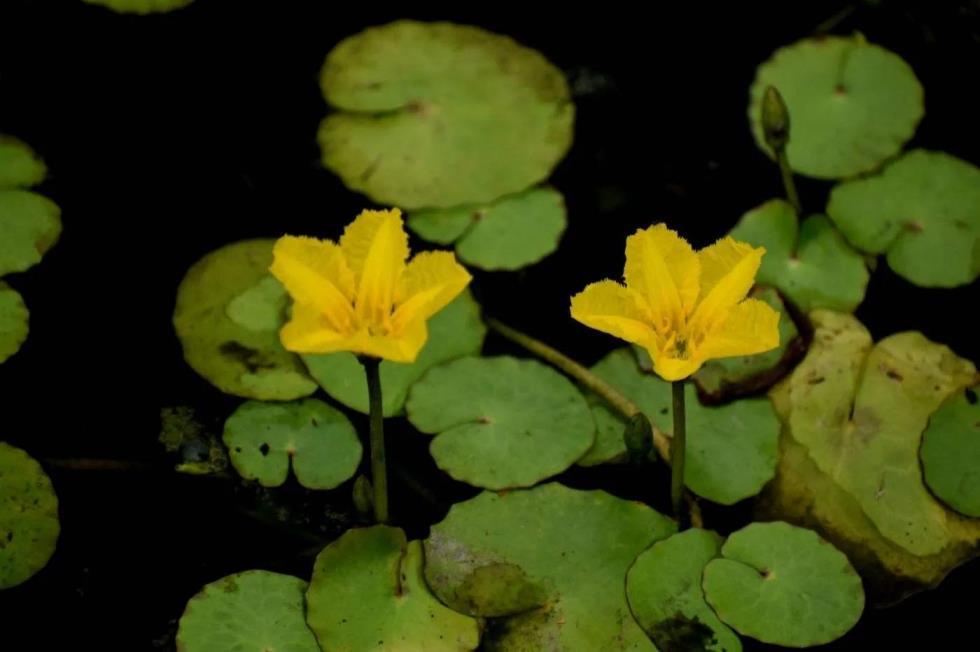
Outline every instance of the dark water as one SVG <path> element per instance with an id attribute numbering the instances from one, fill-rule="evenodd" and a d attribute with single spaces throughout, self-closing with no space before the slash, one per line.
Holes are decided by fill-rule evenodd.
<path id="1" fill-rule="evenodd" d="M 615 343 L 572 322 L 567 315 L 568 296 L 589 282 L 621 270 L 624 237 L 638 227 L 663 219 L 700 246 L 725 233 L 743 211 L 780 192 L 776 171 L 752 143 L 744 113 L 754 68 L 776 48 L 805 35 L 848 3 L 792 3 L 722 11 L 706 5 L 663 8 L 646 17 L 608 5 L 537 16 L 485 3 L 447 11 L 384 8 L 363 3 L 198 1 L 187 10 L 156 18 L 118 16 L 77 2 L 5 0 L 0 5 L 0 131 L 23 138 L 45 157 L 52 174 L 40 190 L 62 205 L 65 229 L 61 242 L 36 269 L 11 280 L 31 307 L 31 335 L 21 352 L 0 368 L 0 437 L 45 460 L 78 457 L 126 459 L 144 464 L 137 472 L 84 472 L 49 468 L 60 498 L 63 533 L 50 565 L 25 585 L 0 593 L 0 650 L 88 649 L 109 650 L 169 649 L 182 606 L 203 584 L 235 571 L 258 567 L 309 576 L 312 549 L 350 523 L 344 489 L 306 502 L 295 488 L 264 494 L 223 481 L 175 475 L 157 440 L 160 407 L 191 404 L 215 430 L 238 402 L 207 385 L 184 364 L 170 322 L 176 286 L 189 265 L 213 248 L 239 239 L 292 232 L 334 237 L 366 202 L 319 167 L 314 134 L 325 109 L 316 81 L 323 56 L 342 36 L 401 16 L 474 23 L 511 36 L 539 50 L 568 72 L 577 95 L 576 145 L 552 180 L 566 195 L 571 222 L 560 251 L 538 266 L 513 274 L 479 274 L 473 289 L 487 311 L 592 363 Z M 926 88 L 927 115 L 912 145 L 943 150 L 980 163 L 980 99 L 972 96 L 980 49 L 980 3 L 875 3 L 846 15 L 838 30 L 861 30 L 870 40 L 896 51 L 913 66 Z M 980 567 L 976 562 L 957 571 L 938 589 L 883 612 L 868 612 L 857 628 L 826 650 L 862 650 L 874 645 L 937 649 L 972 648 Z M 857 314 L 876 337 L 915 328 L 972 360 L 980 359 L 975 324 L 965 310 L 978 302 L 976 288 L 924 290 L 908 285 L 881 265 Z M 427 524 L 440 519 L 448 503 L 475 493 L 434 470 L 423 438 L 395 419 L 388 425 L 393 454 L 441 499 L 430 505 L 396 477 L 394 511 L 411 536 L 425 536 Z M 573 472 L 562 480 L 662 504 L 665 480 L 599 470 Z M 814 211 L 822 207 L 826 184 L 803 183 L 803 203 Z M 710 526 L 737 528 L 748 511 L 708 513 Z M 303 527 L 270 525 L 268 514 L 278 510 Z M 491 336 L 487 352 L 513 351 Z"/>

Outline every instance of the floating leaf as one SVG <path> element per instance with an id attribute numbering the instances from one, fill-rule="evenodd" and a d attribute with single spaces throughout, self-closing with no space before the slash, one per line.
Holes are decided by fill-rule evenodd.
<path id="1" fill-rule="evenodd" d="M 771 155 L 761 130 L 761 103 L 766 88 L 771 85 L 777 89 L 788 107 L 791 125 L 787 154 L 792 169 L 807 176 L 830 179 L 853 176 L 873 169 L 886 159 L 897 154 L 913 134 L 924 113 L 923 90 L 912 69 L 898 55 L 858 37 L 841 37 L 826 36 L 805 39 L 776 51 L 771 58 L 758 68 L 750 93 L 749 117 L 757 145 Z"/>
<path id="2" fill-rule="evenodd" d="M 145 15 L 157 13 L 162 13 L 185 7 L 191 4 L 194 0 L 83 0 L 89 4 L 98 5 L 111 9 L 118 13 L 127 13 Z"/>
<path id="3" fill-rule="evenodd" d="M 44 180 L 47 172 L 46 166 L 30 147 L 18 139 L 0 134 L 0 189 L 21 188 L 31 187 L 40 183 Z"/>
<path id="4" fill-rule="evenodd" d="M 58 517 L 58 501 L 50 480 L 37 462 L 22 450 L 0 441 L 0 589 L 10 588 L 26 581 L 46 565 L 54 552 L 60 529 Z"/>
<path id="5" fill-rule="evenodd" d="M 19 293 L 0 281 L 0 363 L 5 361 L 17 352 L 27 337 L 29 328 L 29 313 Z"/>
<path id="6" fill-rule="evenodd" d="M 863 256 L 851 248 L 829 220 L 823 215 L 813 215 L 799 224 L 792 205 L 782 200 L 771 200 L 744 214 L 730 234 L 733 238 L 758 246 L 764 246 L 767 250 L 757 276 L 757 282 L 775 286 L 802 311 L 807 312 L 819 308 L 823 308 L 849 312 L 854 310 L 864 297 L 869 275 Z"/>
<path id="7" fill-rule="evenodd" d="M 0 276 L 13 272 L 25 271 L 40 261 L 42 257 L 57 241 L 61 232 L 60 210 L 58 206 L 43 196 L 24 190 L 0 190 Z"/>
<path id="8" fill-rule="evenodd" d="M 483 644 L 489 650 L 655 650 L 631 615 L 623 586 L 628 568 L 639 553 L 655 541 L 675 532 L 675 523 L 641 503 L 619 499 L 601 491 L 580 491 L 552 483 L 529 489 L 498 494 L 489 491 L 451 508 L 445 520 L 433 526 L 425 543 L 426 577 L 434 593 L 450 607 L 473 615 L 500 618 L 489 625 Z"/>
<path id="9" fill-rule="evenodd" d="M 231 575 L 207 585 L 189 601 L 180 621 L 176 639 L 177 648 L 182 652 L 319 652 L 320 648 L 312 631 L 307 627 L 304 617 L 304 593 L 307 583 L 299 578 L 261 570 L 252 570 Z"/>
<path id="10" fill-rule="evenodd" d="M 923 435 L 921 453 L 925 482 L 938 498 L 960 513 L 980 519 L 980 405 L 975 389 L 968 389 L 960 393 L 933 414 Z"/>
<path id="11" fill-rule="evenodd" d="M 765 302 L 780 314 L 779 323 L 779 347 L 761 354 L 708 360 L 693 377 L 702 399 L 709 403 L 719 403 L 740 395 L 752 393 L 769 387 L 785 374 L 803 352 L 804 343 L 791 314 L 787 310 L 779 294 L 773 287 L 757 286 L 750 292 L 751 297 Z"/>
<path id="12" fill-rule="evenodd" d="M 422 432 L 437 435 L 431 443 L 430 450 L 438 466 L 457 479 L 479 487 L 498 489 L 529 486 L 563 471 L 576 462 L 593 445 L 594 423 L 585 399 L 576 387 L 562 375 L 539 362 L 506 357 L 484 358 L 467 357 L 432 369 L 413 387 L 406 405 L 408 419 Z"/>
<path id="13" fill-rule="evenodd" d="M 308 610 L 307 619 L 323 649 L 338 652 L 424 650 L 428 652 L 452 652 L 476 649 L 479 644 L 479 628 L 476 620 L 446 608 L 430 593 L 423 576 L 423 556 L 421 542 L 407 542 L 403 530 L 382 525 L 369 528 L 352 529 L 324 548 L 317 557 L 307 597 Z"/>
<path id="14" fill-rule="evenodd" d="M 718 555 L 722 540 L 717 534 L 705 530 L 691 529 L 657 542 L 640 554 L 629 571 L 626 588 L 630 606 L 637 621 L 661 650 L 699 650 L 715 652 L 740 652 L 742 648 L 738 636 L 722 622 L 706 603 L 701 585 L 702 572 L 705 565 Z"/>
<path id="15" fill-rule="evenodd" d="M 428 321 L 429 336 L 416 361 L 410 364 L 382 361 L 380 367 L 383 407 L 385 417 L 401 414 L 409 389 L 429 368 L 456 358 L 480 353 L 487 328 L 480 319 L 480 307 L 466 290 Z M 366 414 L 369 407 L 365 371 L 353 353 L 341 352 L 321 355 L 304 355 L 303 359 L 311 375 L 330 396 L 348 407 Z"/>
<path id="16" fill-rule="evenodd" d="M 721 619 L 740 633 L 765 642 L 790 647 L 807 647 L 823 644 L 839 638 L 856 624 L 864 608 L 864 595 L 861 580 L 846 556 L 812 531 L 781 522 L 752 524 L 730 535 L 721 549 L 721 557 L 708 562 L 703 573 L 703 590 L 707 601 Z"/>
<path id="17" fill-rule="evenodd" d="M 297 402 L 281 404 L 250 401 L 241 405 L 226 421 L 223 436 L 232 464 L 243 478 L 254 480 L 267 487 L 279 486 L 285 482 L 291 464 L 300 484 L 309 489 L 332 489 L 352 477 L 357 470 L 362 454 L 362 447 L 355 430 L 346 416 L 338 410 L 316 399 L 305 399 Z"/>
<path id="18" fill-rule="evenodd" d="M 468 265 L 487 270 L 514 270 L 538 262 L 556 249 L 566 226 L 566 211 L 562 194 L 551 188 L 531 188 L 521 193 L 504 197 L 488 204 L 474 205 L 445 209 L 432 209 L 413 212 L 408 219 L 409 228 L 424 239 L 446 245 L 455 242 L 458 257 Z"/>
<path id="19" fill-rule="evenodd" d="M 317 134 L 326 167 L 340 176 L 349 188 L 362 192 L 378 203 L 406 208 L 449 207 L 486 202 L 523 190 L 546 178 L 571 145 L 574 110 L 563 74 L 536 51 L 521 46 L 512 40 L 475 27 L 403 20 L 365 30 L 340 42 L 328 55 L 321 74 L 321 88 L 329 104 L 340 111 L 325 118 Z"/>
<path id="20" fill-rule="evenodd" d="M 247 240 L 228 245 L 206 255 L 192 266 L 179 286 L 173 320 L 187 362 L 199 374 L 226 393 L 262 400 L 292 400 L 315 392 L 316 385 L 308 376 L 300 359 L 283 348 L 279 340 L 279 327 L 283 323 L 286 306 L 285 295 L 272 289 L 274 281 L 267 271 L 272 259 L 272 240 Z"/>
<path id="21" fill-rule="evenodd" d="M 702 406 L 692 383 L 686 385 L 685 390 L 687 426 L 685 485 L 697 495 L 717 503 L 730 504 L 757 494 L 776 471 L 779 422 L 769 402 L 764 399 L 745 399 L 717 407 Z M 671 385 L 653 374 L 642 372 L 630 348 L 623 348 L 612 352 L 592 368 L 593 372 L 638 405 L 654 426 L 669 434 L 673 431 Z M 626 449 L 622 437 L 626 422 L 608 411 L 603 415 L 597 414 L 597 445 L 604 456 L 623 455 Z M 591 461 L 602 458 L 590 451 Z"/>
<path id="22" fill-rule="evenodd" d="M 914 284 L 927 287 L 952 287 L 970 283 L 980 275 L 980 169 L 964 161 L 940 152 L 914 150 L 888 165 L 880 175 L 840 184 L 833 189 L 826 211 L 850 242 L 863 251 L 887 255 L 888 264 L 898 274 Z"/>

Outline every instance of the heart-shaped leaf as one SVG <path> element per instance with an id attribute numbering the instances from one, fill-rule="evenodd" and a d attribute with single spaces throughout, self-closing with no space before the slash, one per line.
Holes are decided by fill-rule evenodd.
<path id="1" fill-rule="evenodd" d="M 61 232 L 60 210 L 58 206 L 43 196 L 24 190 L 0 190 L 0 276 L 15 272 L 25 271 L 40 261 L 42 257 L 57 241 Z"/>
<path id="2" fill-rule="evenodd" d="M 27 337 L 29 329 L 29 313 L 19 293 L 0 281 L 0 363 L 5 361 L 17 352 Z"/>
<path id="3" fill-rule="evenodd" d="M 10 588 L 24 582 L 44 567 L 54 553 L 60 529 L 58 514 L 58 500 L 49 478 L 35 460 L 22 450 L 0 441 L 0 589 Z"/>
<path id="4" fill-rule="evenodd" d="M 187 6 L 193 2 L 193 0 L 84 0 L 85 2 L 95 5 L 100 5 L 113 10 L 118 13 L 146 15 L 150 14 L 167 12 Z"/>
<path id="5" fill-rule="evenodd" d="M 44 180 L 47 172 L 46 166 L 30 147 L 18 139 L 0 134 L 0 189 L 21 188 L 31 187 L 40 183 Z"/>
<path id="6" fill-rule="evenodd" d="M 931 415 L 929 424 L 923 435 L 921 454 L 925 482 L 936 496 L 959 513 L 980 519 L 980 402 L 975 388 L 956 393 L 945 405 Z"/>

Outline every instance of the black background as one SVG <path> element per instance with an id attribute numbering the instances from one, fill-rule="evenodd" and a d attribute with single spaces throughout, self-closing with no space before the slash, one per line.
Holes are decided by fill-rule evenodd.
<path id="1" fill-rule="evenodd" d="M 980 42 L 980 3 L 975 2 L 851 3 L 657 3 L 643 10 L 607 3 L 558 11 L 472 2 L 447 10 L 366 3 L 200 0 L 185 10 L 154 17 L 123 16 L 79 2 L 4 0 L 0 5 L 0 131 L 23 138 L 45 158 L 51 174 L 40 190 L 61 205 L 65 227 L 61 241 L 34 270 L 5 279 L 22 293 L 31 310 L 31 335 L 20 353 L 0 367 L 0 436 L 42 460 L 89 457 L 137 460 L 146 468 L 119 473 L 71 471 L 49 467 L 61 502 L 62 536 L 50 565 L 21 587 L 0 592 L 0 649 L 168 650 L 183 603 L 206 582 L 252 567 L 309 575 L 311 541 L 292 529 L 274 527 L 253 516 L 271 501 L 310 521 L 318 536 L 331 539 L 348 523 L 346 487 L 311 504 L 289 487 L 272 496 L 225 481 L 175 475 L 157 440 L 160 407 L 192 404 L 214 430 L 236 405 L 186 368 L 170 323 L 176 286 L 187 268 L 202 255 L 233 240 L 292 232 L 333 238 L 367 202 L 320 167 L 315 128 L 326 111 L 316 80 L 324 56 L 338 40 L 367 26 L 402 17 L 464 21 L 507 34 L 542 52 L 570 75 L 578 109 L 574 149 L 552 177 L 569 205 L 570 227 L 557 254 L 518 273 L 478 274 L 472 288 L 487 311 L 591 363 L 617 344 L 568 318 L 568 297 L 592 280 L 620 274 L 625 236 L 640 226 L 664 220 L 700 247 L 725 233 L 743 211 L 780 193 L 777 171 L 752 142 L 744 112 L 755 67 L 775 49 L 811 32 L 844 8 L 837 32 L 857 30 L 907 59 L 926 88 L 927 115 L 912 143 L 980 162 L 980 101 L 974 93 Z M 973 647 L 980 566 L 975 562 L 954 572 L 938 590 L 919 595 L 887 611 L 870 611 L 852 632 L 826 649 Z M 914 328 L 973 360 L 980 358 L 971 308 L 977 304 L 976 287 L 931 291 L 910 286 L 881 264 L 857 313 L 876 338 Z M 413 536 L 424 536 L 427 524 L 440 519 L 447 503 L 473 494 L 433 469 L 422 438 L 396 419 L 388 423 L 391 447 L 442 500 L 427 506 L 396 478 L 394 511 Z M 663 504 L 663 468 L 654 479 L 605 470 L 571 472 L 563 481 Z M 809 211 L 821 210 L 828 184 L 805 181 L 800 188 Z M 737 525 L 745 509 L 711 516 L 722 529 Z M 491 336 L 488 352 L 514 351 Z"/>

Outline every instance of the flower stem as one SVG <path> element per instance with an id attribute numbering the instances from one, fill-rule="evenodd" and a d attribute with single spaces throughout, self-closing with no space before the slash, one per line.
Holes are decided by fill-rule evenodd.
<path id="1" fill-rule="evenodd" d="M 389 517 L 388 504 L 386 461 L 383 425 L 383 409 L 380 376 L 379 371 L 380 359 L 366 356 L 359 358 L 365 370 L 369 396 L 370 432 L 371 476 L 373 491 L 373 506 L 375 517 L 378 523 L 386 523 Z"/>
<path id="2" fill-rule="evenodd" d="M 678 519 L 679 529 L 686 528 L 682 522 L 684 514 L 683 505 L 683 497 L 686 438 L 686 426 L 684 381 L 672 381 L 673 433 L 671 440 L 670 458 L 671 466 L 671 500 L 674 516 Z"/>
<path id="3" fill-rule="evenodd" d="M 798 217 L 802 218 L 802 207 L 788 160 L 785 147 L 782 147 L 775 152 L 785 193 L 789 202 L 793 207 Z"/>

